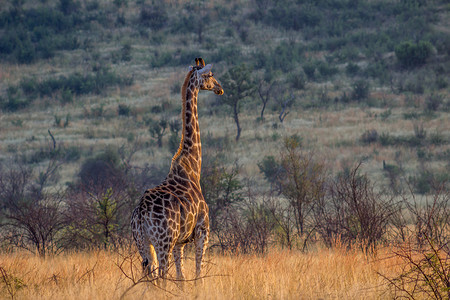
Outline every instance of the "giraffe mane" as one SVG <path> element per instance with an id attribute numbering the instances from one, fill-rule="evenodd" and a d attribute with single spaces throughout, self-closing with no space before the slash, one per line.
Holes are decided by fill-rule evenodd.
<path id="1" fill-rule="evenodd" d="M 186 115 L 186 105 L 187 87 L 189 83 L 190 79 L 191 76 L 194 71 L 195 70 L 191 69 L 186 76 L 183 84 L 181 89 L 182 101 L 182 124 L 183 124 L 181 141 L 178 149 L 172 160 L 174 160 L 181 155 L 182 150 L 183 146 L 184 136 L 184 128 L 186 120 L 185 121 Z"/>

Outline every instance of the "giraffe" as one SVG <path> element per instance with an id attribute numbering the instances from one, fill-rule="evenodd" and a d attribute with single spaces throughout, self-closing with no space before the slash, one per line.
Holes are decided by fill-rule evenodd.
<path id="1" fill-rule="evenodd" d="M 182 101 L 182 136 L 178 150 L 172 159 L 170 170 L 164 181 L 156 187 L 146 190 L 132 214 L 131 222 L 132 234 L 140 254 L 143 260 L 142 264 L 144 271 L 152 277 L 158 277 L 164 279 L 167 274 L 170 254 L 172 252 L 176 267 L 177 280 L 184 280 L 183 269 L 183 249 L 187 243 L 194 242 L 195 250 L 196 278 L 200 277 L 203 257 L 209 238 L 209 224 L 208 207 L 203 197 L 200 185 L 201 159 L 201 146 L 197 107 L 197 98 L 199 90 L 212 90 L 215 94 L 222 95 L 224 90 L 213 76 L 211 64 L 205 65 L 203 58 L 195 58 L 196 65 L 190 67 L 181 89 Z"/>

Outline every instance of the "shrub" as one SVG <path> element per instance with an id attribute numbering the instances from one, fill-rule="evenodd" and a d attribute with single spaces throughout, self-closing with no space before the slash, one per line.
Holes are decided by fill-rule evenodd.
<path id="1" fill-rule="evenodd" d="M 123 45 L 121 49 L 121 60 L 124 61 L 131 61 L 132 57 L 132 52 L 131 54 L 132 48 L 130 43 L 127 43 Z"/>
<path id="2" fill-rule="evenodd" d="M 382 146 L 387 146 L 394 145 L 395 143 L 395 138 L 388 133 L 384 133 L 383 131 L 379 137 L 379 141 Z"/>
<path id="3" fill-rule="evenodd" d="M 306 76 L 304 72 L 300 72 L 296 73 L 290 73 L 288 76 L 288 80 L 290 84 L 291 87 L 295 89 L 301 90 L 305 89 L 306 81 Z"/>
<path id="4" fill-rule="evenodd" d="M 78 9 L 78 3 L 73 0 L 59 0 L 60 4 L 59 7 L 61 11 L 62 12 L 66 15 L 69 15 L 74 12 Z"/>
<path id="5" fill-rule="evenodd" d="M 10 111 L 16 111 L 29 105 L 30 102 L 26 99 L 24 99 L 16 86 L 9 86 L 7 90 L 7 98 L 0 97 L 0 106 L 3 110 Z"/>
<path id="6" fill-rule="evenodd" d="M 378 140 L 378 133 L 375 129 L 371 129 L 364 132 L 361 137 L 361 141 L 363 144 L 367 144 L 376 143 Z"/>
<path id="7" fill-rule="evenodd" d="M 352 99 L 359 101 L 363 100 L 368 98 L 369 94 L 369 84 L 366 80 L 362 80 L 362 79 L 355 82 L 354 82 L 353 86 L 352 95 Z"/>
<path id="8" fill-rule="evenodd" d="M 432 50 L 432 44 L 426 41 L 421 41 L 415 44 L 411 42 L 404 42 L 395 47 L 395 54 L 399 62 L 403 67 L 410 68 L 419 66 L 425 63 L 431 54 Z"/>
<path id="9" fill-rule="evenodd" d="M 444 98 L 442 95 L 436 94 L 432 94 L 428 96 L 427 96 L 425 100 L 425 104 L 426 110 L 433 111 L 437 111 L 442 104 L 443 104 Z"/>
<path id="10" fill-rule="evenodd" d="M 303 70 L 304 72 L 307 76 L 309 80 L 313 80 L 315 79 L 315 75 L 316 65 L 314 63 L 310 62 L 303 64 Z"/>
<path id="11" fill-rule="evenodd" d="M 108 149 L 104 152 L 100 153 L 94 157 L 86 160 L 82 165 L 79 172 L 80 184 L 87 187 L 92 186 L 98 186 L 107 187 L 115 178 L 116 174 L 120 174 L 119 160 L 119 156 L 115 150 Z"/>
<path id="12" fill-rule="evenodd" d="M 416 192 L 420 194 L 426 194 L 430 192 L 431 191 L 434 178 L 433 174 L 429 171 L 425 170 L 421 170 L 418 175 L 413 178 L 412 177 L 413 184 L 415 191 Z"/>
<path id="13" fill-rule="evenodd" d="M 121 116 L 129 116 L 131 111 L 130 107 L 128 105 L 124 104 L 119 104 L 118 107 L 118 115 Z"/>
<path id="14" fill-rule="evenodd" d="M 279 190 L 277 191 L 281 192 L 281 183 L 282 179 L 285 175 L 285 171 L 282 166 L 281 163 L 276 160 L 274 156 L 265 156 L 263 160 L 258 163 L 259 171 L 264 174 L 265 179 L 270 183 L 272 189 Z"/>
<path id="15" fill-rule="evenodd" d="M 378 192 L 376 192 L 374 186 L 365 174 L 361 175 L 359 171 L 361 163 L 352 168 L 344 170 L 331 184 L 329 190 L 330 196 L 319 201 L 315 214 L 315 219 L 317 223 L 317 230 L 328 246 L 332 246 L 337 237 L 344 243 L 349 246 L 356 242 L 365 250 L 373 250 L 382 239 L 388 228 L 394 209 L 393 203 L 390 199 L 386 199 Z"/>
<path id="16" fill-rule="evenodd" d="M 351 62 L 346 65 L 346 74 L 350 76 L 354 76 L 358 74 L 360 71 L 360 67 L 358 65 Z"/>
<path id="17" fill-rule="evenodd" d="M 319 72 L 319 73 L 323 79 L 326 79 L 338 73 L 338 69 L 336 67 L 332 66 L 331 66 L 325 62 L 321 61 L 320 60 L 317 64 L 317 69 Z"/>
<path id="18" fill-rule="evenodd" d="M 165 6 L 162 4 L 154 5 L 143 6 L 140 12 L 140 23 L 151 28 L 151 29 L 158 30 L 162 29 L 166 24 L 168 19 L 168 15 Z"/>

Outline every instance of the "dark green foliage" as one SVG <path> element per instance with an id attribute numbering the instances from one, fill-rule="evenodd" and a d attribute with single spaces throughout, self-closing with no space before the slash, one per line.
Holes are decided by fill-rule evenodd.
<path id="1" fill-rule="evenodd" d="M 151 58 L 150 62 L 150 66 L 154 68 L 158 68 L 163 66 L 172 65 L 173 58 L 174 54 L 168 51 L 166 52 L 160 53 L 159 51 L 155 51 L 153 56 Z"/>
<path id="2" fill-rule="evenodd" d="M 118 105 L 118 115 L 121 116 L 129 116 L 131 111 L 131 110 L 130 106 L 122 103 Z"/>
<path id="3" fill-rule="evenodd" d="M 358 65 L 351 62 L 349 62 L 346 67 L 346 74 L 350 76 L 356 76 L 360 71 L 360 67 Z"/>
<path id="4" fill-rule="evenodd" d="M 124 61 L 130 61 L 132 58 L 132 48 L 130 43 L 127 43 L 123 45 L 121 49 L 121 60 Z"/>
<path id="5" fill-rule="evenodd" d="M 307 76 L 309 80 L 314 80 L 316 76 L 315 77 L 316 66 L 317 65 L 312 62 L 308 62 L 303 65 L 303 70 L 304 72 Z"/>
<path id="6" fill-rule="evenodd" d="M 332 76 L 338 73 L 338 69 L 335 67 L 323 61 L 318 61 L 317 64 L 317 69 L 322 79 L 327 79 Z"/>
<path id="7" fill-rule="evenodd" d="M 277 161 L 274 156 L 265 156 L 263 160 L 258 163 L 259 171 L 264 174 L 264 178 L 270 183 L 272 189 L 276 190 L 281 191 L 281 185 L 282 179 L 285 175 L 286 171 L 283 168 L 280 162 Z"/>
<path id="8" fill-rule="evenodd" d="M 431 43 L 425 41 L 421 41 L 417 43 L 408 42 L 404 42 L 395 47 L 395 54 L 399 62 L 403 67 L 410 68 L 419 66 L 424 64 L 431 54 L 432 48 Z"/>
<path id="9" fill-rule="evenodd" d="M 61 100 L 60 100 L 62 104 L 71 103 L 73 102 L 73 94 L 71 90 L 69 89 L 63 89 L 61 93 Z"/>
<path id="10" fill-rule="evenodd" d="M 54 93 L 58 92 L 69 93 L 66 91 L 79 95 L 93 93 L 100 93 L 109 86 L 116 85 L 123 86 L 130 85 L 133 80 L 131 77 L 121 77 L 105 68 L 101 68 L 96 73 L 84 75 L 77 73 L 75 73 L 68 76 L 61 76 L 58 78 L 51 78 L 38 82 L 36 82 L 34 78 L 28 79 L 23 79 L 20 86 L 29 97 L 38 93 L 41 97 L 46 96 L 50 96 Z"/>
<path id="11" fill-rule="evenodd" d="M 25 99 L 17 87 L 13 86 L 9 86 L 7 90 L 7 94 L 6 99 L 1 97 L 0 98 L 0 108 L 7 111 L 16 111 L 29 105 L 29 100 Z"/>
<path id="12" fill-rule="evenodd" d="M 422 170 L 418 175 L 410 179 L 413 183 L 414 189 L 415 187 L 415 192 L 419 193 L 420 194 L 426 194 L 430 192 L 432 188 L 433 180 L 433 174 L 430 172 L 426 170 Z"/>
<path id="13" fill-rule="evenodd" d="M 438 94 L 431 94 L 425 98 L 425 106 L 426 110 L 433 111 L 438 111 L 440 107 L 443 103 L 444 102 L 444 98 L 442 95 Z"/>
<path id="14" fill-rule="evenodd" d="M 92 158 L 87 159 L 82 165 L 79 172 L 80 184 L 87 187 L 100 186 L 107 187 L 116 175 L 120 173 L 120 168 L 119 163 L 120 159 L 118 153 L 110 148 Z"/>
<path id="15" fill-rule="evenodd" d="M 202 166 L 202 175 L 200 182 L 202 189 L 203 195 L 209 207 L 210 224 L 212 232 L 213 231 L 219 230 L 221 216 L 230 208 L 243 201 L 244 197 L 243 196 L 242 185 L 239 179 L 239 167 L 236 163 L 232 168 L 228 168 L 223 164 L 224 159 L 219 155 L 211 157 L 205 155 Z"/>
<path id="16" fill-rule="evenodd" d="M 64 150 L 64 160 L 69 162 L 73 162 L 78 161 L 81 157 L 81 150 L 79 147 L 73 146 L 71 146 Z"/>
<path id="17" fill-rule="evenodd" d="M 149 131 L 151 135 L 154 139 L 156 139 L 158 147 L 161 148 L 163 144 L 162 143 L 162 139 L 165 134 L 166 128 L 167 130 L 168 123 L 166 119 L 162 119 L 158 121 L 153 120 L 149 120 L 148 124 L 149 126 Z"/>
<path id="18" fill-rule="evenodd" d="M 314 5 L 298 5 L 293 1 L 288 0 L 284 1 L 277 1 L 275 5 L 269 9 L 263 20 L 267 23 L 274 26 L 279 26 L 283 28 L 288 29 L 299 30 L 305 27 L 313 27 L 317 25 L 322 21 L 324 17 L 319 8 Z"/>
<path id="19" fill-rule="evenodd" d="M 80 95 L 92 93 L 102 93 L 107 87 L 115 85 L 122 86 L 127 86 L 133 83 L 133 77 L 120 77 L 105 68 L 101 68 L 92 74 L 83 75 L 76 73 L 66 76 L 61 76 L 57 78 L 49 78 L 38 82 L 35 78 L 23 78 L 18 86 L 11 86 L 9 87 L 6 99 L 0 98 L 0 107 L 5 110 L 14 111 L 25 107 L 32 103 L 38 96 L 45 97 L 59 96 L 59 100 L 63 104 L 69 103 L 73 101 L 73 95 Z"/>
<path id="20" fill-rule="evenodd" d="M 287 42 L 283 41 L 265 57 L 266 62 L 262 65 L 269 70 L 280 70 L 284 72 L 289 72 L 296 68 L 296 63 L 300 63 L 304 60 L 304 55 L 305 47 L 302 45 L 293 41 Z"/>
<path id="21" fill-rule="evenodd" d="M 288 81 L 289 81 L 291 87 L 294 89 L 302 90 L 305 89 L 306 81 L 306 76 L 304 72 L 300 72 L 296 73 L 290 73 L 288 77 Z"/>
<path id="22" fill-rule="evenodd" d="M 239 120 L 239 114 L 242 100 L 250 95 L 255 91 L 256 85 L 253 78 L 251 74 L 251 70 L 246 64 L 241 64 L 229 69 L 227 73 L 223 75 L 222 80 L 221 78 L 223 88 L 226 92 L 222 96 L 221 102 L 231 107 L 234 119 L 237 129 L 236 141 L 238 141 L 240 137 L 241 131 Z"/>
<path id="23" fill-rule="evenodd" d="M 141 24 L 150 28 L 154 30 L 159 30 L 163 28 L 166 24 L 168 19 L 167 11 L 164 3 L 158 3 L 160 4 L 145 5 L 141 8 L 140 12 L 140 16 L 139 20 Z"/>
<path id="24" fill-rule="evenodd" d="M 243 61 L 241 51 L 236 45 L 232 44 L 231 45 L 223 46 L 219 47 L 218 51 L 214 53 L 211 54 L 211 60 L 214 61 L 220 62 L 222 61 L 233 62 L 233 64 L 236 64 Z"/>
<path id="25" fill-rule="evenodd" d="M 56 50 L 69 49 L 76 49 L 79 45 L 78 41 L 73 35 L 69 33 L 80 21 L 76 16 L 65 16 L 62 12 L 46 7 L 38 7 L 23 10 L 19 13 L 13 9 L 0 14 L 0 27 L 3 27 L 5 31 L 0 40 L 0 53 L 11 55 L 19 63 L 31 63 L 40 58 L 49 58 L 53 57 Z"/>
<path id="26" fill-rule="evenodd" d="M 354 82 L 353 86 L 352 95 L 352 99 L 358 101 L 364 100 L 368 98 L 369 94 L 369 85 L 368 81 L 360 79 L 355 82 Z"/>
<path id="27" fill-rule="evenodd" d="M 69 15 L 77 10 L 78 6 L 78 3 L 74 0 L 60 0 L 59 8 L 65 15 Z"/>

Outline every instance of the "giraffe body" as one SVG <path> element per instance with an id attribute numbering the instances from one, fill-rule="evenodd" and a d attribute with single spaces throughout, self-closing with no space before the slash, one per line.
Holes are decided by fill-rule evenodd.
<path id="1" fill-rule="evenodd" d="M 200 58 L 196 60 L 196 66 L 191 67 L 186 77 L 181 91 L 183 106 L 182 116 L 183 120 L 182 136 L 179 149 L 173 157 L 169 173 L 164 181 L 156 187 L 145 191 L 138 205 L 133 212 L 131 222 L 132 233 L 143 262 L 144 271 L 148 272 L 150 276 L 165 278 L 168 269 L 170 253 L 173 253 L 177 274 L 177 279 L 184 279 L 183 270 L 183 251 L 186 244 L 193 241 L 195 243 L 196 277 L 200 277 L 202 259 L 208 242 L 209 234 L 209 226 L 208 207 L 202 195 L 200 184 L 201 156 L 201 147 L 197 108 L 197 97 L 199 90 L 213 90 L 216 94 L 223 95 L 223 90 L 211 72 L 211 65 L 205 65 L 204 60 Z"/>

